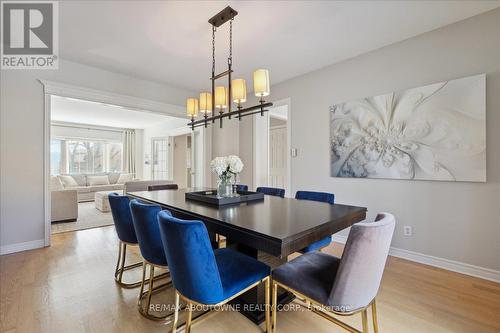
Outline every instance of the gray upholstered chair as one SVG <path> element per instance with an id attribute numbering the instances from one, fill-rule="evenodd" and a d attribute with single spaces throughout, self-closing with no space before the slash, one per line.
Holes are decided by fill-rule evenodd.
<path id="1" fill-rule="evenodd" d="M 312 311 L 351 332 L 368 333 L 367 310 L 371 305 L 374 329 L 374 333 L 378 333 L 375 298 L 378 292 L 390 246 L 395 226 L 395 219 L 393 215 L 386 213 L 379 213 L 374 222 L 353 224 L 341 259 L 318 251 L 307 253 L 279 267 L 273 271 L 273 299 L 272 304 L 276 304 L 278 287 L 286 289 L 305 301 Z M 361 331 L 335 318 L 330 314 L 343 315 L 352 315 L 361 312 L 363 329 Z M 276 309 L 273 305 L 273 333 L 276 329 Z"/>

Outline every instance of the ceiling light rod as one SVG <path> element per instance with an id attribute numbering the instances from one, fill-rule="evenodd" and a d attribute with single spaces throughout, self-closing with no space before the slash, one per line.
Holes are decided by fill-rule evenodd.
<path id="1" fill-rule="evenodd" d="M 266 109 L 262 110 L 264 111 L 259 110 L 250 112 L 245 114 L 244 116 L 249 116 L 249 115 L 258 114 L 262 114 L 262 112 L 267 112 L 270 110 Z M 192 128 L 195 128 L 205 126 L 205 121 L 204 119 L 202 120 L 196 121 L 195 125 L 192 126 Z M 237 115 L 236 118 L 241 118 L 242 116 Z M 235 111 L 232 113 L 235 114 L 239 112 Z M 268 104 L 272 106 L 272 103 L 268 103 Z M 216 116 L 214 117 L 218 118 L 221 116 Z M 191 122 L 189 125 L 191 126 Z M 213 121 L 215 121 L 214 119 Z M 210 121 L 210 118 L 209 119 Z"/>
<path id="2" fill-rule="evenodd" d="M 254 93 L 259 99 L 259 104 L 243 109 L 242 104 L 246 102 L 247 98 L 246 91 L 246 81 L 243 79 L 236 79 L 232 80 L 232 25 L 234 17 L 239 13 L 229 6 L 208 20 L 212 27 L 212 58 L 211 93 L 207 92 L 201 92 L 199 98 L 188 98 L 187 103 L 187 113 L 192 121 L 187 125 L 193 129 L 204 124 L 205 128 L 211 120 L 213 124 L 218 118 L 222 129 L 223 122 L 223 118 L 231 119 L 234 114 L 240 121 L 242 117 L 260 113 L 262 117 L 267 110 L 266 108 L 272 106 L 273 104 L 262 99 L 270 94 L 270 90 L 269 71 L 264 69 L 257 69 L 253 74 Z M 217 28 L 226 23 L 230 22 L 229 33 L 229 55 L 227 59 L 227 70 L 215 75 L 215 36 Z M 228 80 L 227 86 L 216 86 L 215 81 L 226 76 Z M 196 120 L 199 110 L 202 114 L 204 119 Z M 237 111 L 231 111 L 233 101 L 237 106 Z M 220 114 L 209 117 L 208 114 L 216 111 Z"/>
<path id="3" fill-rule="evenodd" d="M 207 121 L 215 121 L 215 120 L 231 116 L 236 116 L 236 118 L 240 118 L 244 117 L 248 115 L 264 112 L 269 111 L 264 108 L 272 107 L 273 103 L 271 102 L 264 103 L 239 110 L 233 111 L 229 114 L 230 113 L 224 113 L 210 117 L 198 120 L 195 120 L 188 124 L 191 126 L 195 126 L 200 124 L 204 124 Z M 255 112 L 251 112 L 251 111 L 259 110 Z"/>
<path id="4" fill-rule="evenodd" d="M 234 71 L 232 70 L 227 70 L 223 72 L 216 75 L 214 75 L 216 76 L 209 79 L 212 80 L 216 80 L 225 76 L 228 75 Z"/>

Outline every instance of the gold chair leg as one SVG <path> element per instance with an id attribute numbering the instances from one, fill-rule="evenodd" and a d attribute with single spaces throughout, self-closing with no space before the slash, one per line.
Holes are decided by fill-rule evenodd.
<path id="1" fill-rule="evenodd" d="M 115 280 L 119 275 L 119 271 L 121 259 L 122 251 L 122 244 L 120 241 L 119 245 L 118 250 L 118 256 L 115 271 Z M 121 283 L 121 279 L 120 277 L 120 281 Z"/>
<path id="2" fill-rule="evenodd" d="M 265 278 L 265 332 L 267 333 L 271 333 L 271 328 L 270 309 L 270 305 L 271 307 L 270 300 L 270 277 Z"/>
<path id="3" fill-rule="evenodd" d="M 141 262 L 125 266 L 127 244 L 120 241 L 119 246 L 119 250 L 116 268 L 115 269 L 115 275 L 114 273 L 116 283 L 122 287 L 127 289 L 131 288 L 135 288 L 141 285 L 141 281 L 138 281 L 130 283 L 123 283 L 122 279 L 124 271 L 125 271 L 139 267 L 143 264 Z"/>
<path id="4" fill-rule="evenodd" d="M 186 321 L 185 326 L 185 333 L 190 333 L 192 317 L 192 303 L 190 302 L 188 302 L 187 307 L 188 312 Z"/>
<path id="5" fill-rule="evenodd" d="M 147 299 L 147 303 L 146 310 L 145 308 L 146 313 L 149 313 L 150 306 L 151 302 L 152 294 L 154 286 L 154 266 L 152 265 L 150 265 L 149 278 L 149 287 Z"/>
<path id="6" fill-rule="evenodd" d="M 143 262 L 142 269 L 142 277 L 140 289 L 138 301 L 138 305 L 140 305 L 141 296 L 142 296 L 144 292 L 144 288 L 146 277 L 146 269 L 147 265 L 146 262 Z"/>
<path id="7" fill-rule="evenodd" d="M 362 312 L 361 310 L 362 322 L 362 332 L 365 333 L 369 333 L 368 328 L 367 311 L 365 308 Z"/>
<path id="8" fill-rule="evenodd" d="M 272 333 L 276 332 L 277 318 L 277 299 L 278 285 L 275 283 L 273 283 L 272 294 L 272 326 L 271 331 Z"/>
<path id="9" fill-rule="evenodd" d="M 378 333 L 379 332 L 378 327 L 377 311 L 376 308 L 376 300 L 374 299 L 371 306 L 372 306 L 372 316 L 374 331 L 374 333 Z"/>
<path id="10" fill-rule="evenodd" d="M 170 311 L 166 314 L 160 316 L 154 315 L 150 313 L 150 308 L 151 304 L 152 294 L 160 291 L 173 285 L 171 281 L 161 284 L 154 286 L 154 281 L 169 276 L 168 272 L 154 277 L 154 265 L 149 264 L 145 261 L 143 264 L 143 276 L 142 283 L 137 303 L 140 314 L 149 319 L 158 321 L 169 320 L 175 311 Z M 146 274 L 147 266 L 150 266 L 149 276 L 146 280 Z M 144 291 L 144 286 L 148 283 L 148 287 L 147 291 Z"/>
<path id="11" fill-rule="evenodd" d="M 173 324 L 172 329 L 172 333 L 176 333 L 177 329 L 178 320 L 179 314 L 180 298 L 179 294 L 176 289 L 175 294 L 175 308 Z"/>
<path id="12" fill-rule="evenodd" d="M 123 271 L 124 266 L 125 268 L 126 252 L 126 246 L 128 246 L 124 243 L 121 243 L 122 254 L 121 259 L 121 266 L 122 270 L 120 270 L 119 275 L 119 280 L 120 282 L 122 281 Z"/>

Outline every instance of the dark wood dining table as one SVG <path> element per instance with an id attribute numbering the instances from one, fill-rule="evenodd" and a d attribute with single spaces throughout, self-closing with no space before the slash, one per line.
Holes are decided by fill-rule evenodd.
<path id="1" fill-rule="evenodd" d="M 266 195 L 263 200 L 227 206 L 218 207 L 185 198 L 186 192 L 213 190 L 208 188 L 187 188 L 189 189 L 149 191 L 127 192 L 127 196 L 160 205 L 162 208 L 170 210 L 174 216 L 184 219 L 199 220 L 204 222 L 210 235 L 213 246 L 217 247 L 216 235 L 223 235 L 226 239 L 226 246 L 248 255 L 266 263 L 273 268 L 285 263 L 289 255 L 315 242 L 340 231 L 366 218 L 367 208 L 340 204 L 330 204 L 312 201 L 270 196 Z M 264 304 L 264 288 L 255 288 L 236 299 L 235 303 L 240 312 L 256 323 L 261 323 L 264 319 L 264 313 L 258 306 Z M 279 296 L 280 305 L 290 301 L 294 297 L 283 291 Z"/>

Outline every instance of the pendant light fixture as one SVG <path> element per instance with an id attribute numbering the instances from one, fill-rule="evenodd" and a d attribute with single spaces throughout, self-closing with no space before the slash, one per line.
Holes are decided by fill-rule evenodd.
<path id="1" fill-rule="evenodd" d="M 234 18 L 238 13 L 235 10 L 228 6 L 208 21 L 212 27 L 212 62 L 211 93 L 207 92 L 200 93 L 199 100 L 195 98 L 188 98 L 187 103 L 187 113 L 191 121 L 188 125 L 193 129 L 199 126 L 206 126 L 211 122 L 215 122 L 218 118 L 221 129 L 223 126 L 223 118 L 231 119 L 233 115 L 240 120 L 243 117 L 259 113 L 263 116 L 266 109 L 274 104 L 264 101 L 264 97 L 269 96 L 270 92 L 270 88 L 269 71 L 265 69 L 257 69 L 253 74 L 253 84 L 255 96 L 259 97 L 259 104 L 244 108 L 243 105 L 247 100 L 247 87 L 245 78 L 232 79 L 232 25 Z M 217 28 L 228 22 L 229 20 L 229 56 L 227 60 L 227 70 L 218 74 L 215 71 L 215 36 Z M 227 86 L 221 85 L 216 85 L 216 80 L 228 76 Z M 198 111 L 203 115 L 203 119 L 197 120 Z M 232 111 L 232 103 L 236 104 L 237 110 Z"/>

